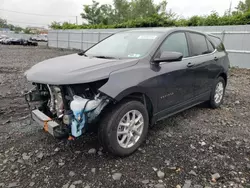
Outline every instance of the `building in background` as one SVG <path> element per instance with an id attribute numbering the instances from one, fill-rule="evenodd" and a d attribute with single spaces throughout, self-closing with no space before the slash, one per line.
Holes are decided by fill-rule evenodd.
<path id="1" fill-rule="evenodd" d="M 48 34 L 48 29 L 47 29 L 43 27 L 27 27 L 26 29 L 30 30 L 30 33 L 35 34 Z"/>
<path id="2" fill-rule="evenodd" d="M 10 29 L 8 28 L 0 28 L 0 32 L 10 32 Z"/>

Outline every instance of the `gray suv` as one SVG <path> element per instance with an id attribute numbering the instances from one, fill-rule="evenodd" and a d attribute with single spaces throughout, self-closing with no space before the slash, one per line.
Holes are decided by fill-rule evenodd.
<path id="1" fill-rule="evenodd" d="M 66 138 L 70 140 L 75 140 L 89 131 L 97 130 L 100 143 L 106 150 L 118 156 L 126 156 L 136 151 L 145 139 L 150 125 L 179 112 L 185 110 L 206 101 L 213 108 L 218 108 L 222 103 L 227 83 L 229 64 L 228 55 L 220 39 L 214 36 L 190 30 L 175 28 L 177 29 L 144 29 L 120 32 L 105 39 L 84 52 L 50 59 L 37 64 L 25 73 L 28 81 L 33 83 L 33 88 L 26 94 L 26 98 L 32 109 L 32 118 L 47 132 L 57 138 Z"/>

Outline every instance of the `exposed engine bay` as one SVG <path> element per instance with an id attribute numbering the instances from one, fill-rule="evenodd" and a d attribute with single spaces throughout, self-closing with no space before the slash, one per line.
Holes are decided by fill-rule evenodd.
<path id="1" fill-rule="evenodd" d="M 32 111 L 32 118 L 37 121 L 41 121 L 41 123 L 46 131 L 50 132 L 54 137 L 59 138 L 76 138 L 81 136 L 89 126 L 99 120 L 99 116 L 103 110 L 112 100 L 111 98 L 105 95 L 98 91 L 98 89 L 107 82 L 107 79 L 95 82 L 86 84 L 65 85 L 59 86 L 33 83 L 34 87 L 25 95 L 26 100 L 28 103 Z"/>

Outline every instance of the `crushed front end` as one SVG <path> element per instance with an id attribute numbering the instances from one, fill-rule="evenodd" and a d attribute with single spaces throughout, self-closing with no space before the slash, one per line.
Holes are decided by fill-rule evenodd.
<path id="1" fill-rule="evenodd" d="M 24 96 L 29 105 L 31 109 L 32 119 L 36 121 L 44 130 L 52 135 L 57 138 L 66 138 L 73 139 L 81 136 L 88 128 L 92 124 L 99 120 L 99 116 L 103 110 L 112 100 L 112 99 L 105 95 L 99 92 L 98 90 L 107 80 L 103 80 L 97 82 L 86 84 L 65 85 L 59 86 L 43 84 L 33 83 L 33 88 Z"/>

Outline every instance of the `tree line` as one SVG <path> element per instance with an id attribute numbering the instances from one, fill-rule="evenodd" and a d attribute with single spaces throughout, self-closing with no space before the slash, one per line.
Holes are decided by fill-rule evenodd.
<path id="1" fill-rule="evenodd" d="M 67 22 L 62 23 L 56 22 L 52 22 L 49 27 L 53 29 L 94 29 L 101 28 L 99 29 L 114 28 L 126 28 L 149 27 L 171 27 L 175 26 L 179 27 L 182 26 L 207 26 L 230 25 L 243 25 L 250 24 L 250 0 L 240 1 L 237 7 L 235 7 L 235 11 L 231 11 L 231 8 L 225 11 L 225 13 L 221 16 L 216 12 L 212 11 L 210 15 L 202 16 L 195 15 L 189 18 L 183 18 L 175 13 L 171 11 L 167 11 L 167 1 L 163 0 L 159 3 L 156 3 L 152 0 L 113 0 L 113 4 L 101 4 L 97 1 L 93 0 L 91 5 L 83 5 L 83 11 L 80 16 L 87 22 L 80 25 L 74 24 Z M 8 24 L 6 20 L 0 18 L 0 28 L 8 28 L 12 31 L 17 33 L 21 31 L 25 33 L 30 33 L 30 29 L 26 29 L 10 24 Z"/>
<path id="2" fill-rule="evenodd" d="M 130 1 L 126 0 L 113 0 L 113 5 L 107 4 L 101 5 L 98 1 L 93 0 L 91 5 L 83 5 L 83 12 L 81 16 L 87 23 L 80 25 L 78 25 L 66 22 L 62 23 L 54 22 L 50 25 L 51 28 L 56 29 L 76 29 L 117 28 L 125 28 L 148 27 L 155 27 L 186 26 L 204 26 L 227 25 L 241 25 L 250 24 L 250 0 L 240 1 L 235 11 L 227 10 L 225 12 L 221 17 L 218 13 L 213 11 L 210 15 L 203 16 L 199 16 L 195 15 L 190 18 L 182 18 L 171 11 L 167 11 L 167 2 L 168 1 L 164 0 L 157 4 L 152 0 L 134 0 Z"/>
<path id="3" fill-rule="evenodd" d="M 225 11 L 224 15 L 220 16 L 218 13 L 213 11 L 210 15 L 202 16 L 195 15 L 189 18 L 182 18 L 171 11 L 167 11 L 167 2 L 168 1 L 164 0 L 157 4 L 152 0 L 113 0 L 113 5 L 107 4 L 101 5 L 98 1 L 93 0 L 91 5 L 83 5 L 83 12 L 81 16 L 86 22 L 85 24 L 79 25 L 74 24 L 66 22 L 62 23 L 54 22 L 50 25 L 51 28 L 56 29 L 95 29 L 99 28 L 103 29 L 110 28 L 127 28 L 146 27 L 150 27 L 191 26 L 205 26 L 228 25 L 241 25 L 250 24 L 250 0 L 240 1 L 238 5 L 235 9 L 235 11 L 231 11 L 230 8 Z"/>
<path id="4" fill-rule="evenodd" d="M 10 30 L 15 32 L 18 33 L 24 29 L 18 26 L 16 26 L 12 24 L 8 24 L 6 20 L 1 18 L 0 19 L 0 28 L 5 28 L 10 29 Z"/>
<path id="5" fill-rule="evenodd" d="M 23 32 L 26 34 L 30 34 L 31 32 L 32 31 L 28 28 L 23 28 L 19 26 L 16 26 L 12 24 L 8 24 L 7 21 L 7 20 L 0 18 L 0 28 L 10 29 L 8 30 L 13 31 L 16 33 Z"/>

